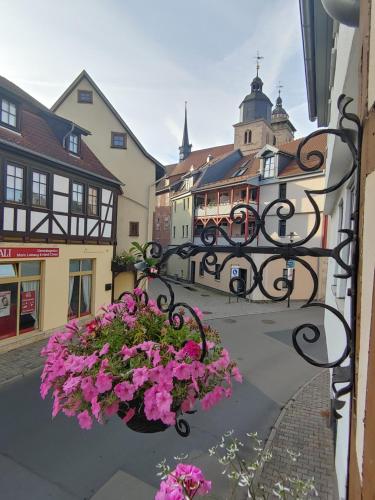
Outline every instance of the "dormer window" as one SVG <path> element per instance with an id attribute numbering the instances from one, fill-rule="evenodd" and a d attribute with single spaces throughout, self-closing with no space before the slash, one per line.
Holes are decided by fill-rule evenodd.
<path id="1" fill-rule="evenodd" d="M 275 176 L 275 166 L 274 162 L 275 158 L 274 156 L 269 156 L 264 158 L 263 177 L 264 178 L 270 178 Z"/>
<path id="2" fill-rule="evenodd" d="M 246 130 L 244 136 L 244 143 L 246 144 L 250 144 L 252 140 L 252 134 L 251 130 Z"/>
<path id="3" fill-rule="evenodd" d="M 0 119 L 2 124 L 9 127 L 16 128 L 17 126 L 17 108 L 16 104 L 4 98 L 1 98 L 1 117 Z"/>
<path id="4" fill-rule="evenodd" d="M 78 135 L 74 134 L 70 134 L 68 138 L 68 151 L 72 153 L 78 155 L 79 151 L 79 139 Z"/>

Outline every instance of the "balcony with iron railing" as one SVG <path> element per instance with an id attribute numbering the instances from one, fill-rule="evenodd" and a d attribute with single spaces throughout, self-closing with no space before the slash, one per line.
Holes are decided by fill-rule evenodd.
<path id="1" fill-rule="evenodd" d="M 197 205 L 194 212 L 196 217 L 202 217 L 221 216 L 221 215 L 225 216 L 229 216 L 230 212 L 233 207 L 241 203 L 246 203 L 246 200 L 237 200 L 232 203 L 228 202 L 222 203 L 216 204 L 218 203 L 209 203 L 206 205 L 203 204 Z M 249 200 L 249 204 L 256 206 L 258 202 L 255 200 Z"/>

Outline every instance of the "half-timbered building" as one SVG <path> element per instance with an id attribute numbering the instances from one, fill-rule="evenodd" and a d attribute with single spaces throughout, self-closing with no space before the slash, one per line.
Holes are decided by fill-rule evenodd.
<path id="1" fill-rule="evenodd" d="M 21 89 L 4 78 L 0 77 L 0 323 L 0 348 L 39 337 L 42 331 L 49 331 L 64 324 L 68 319 L 89 316 L 102 304 L 110 301 L 112 284 L 111 263 L 116 237 L 117 196 L 121 191 L 121 182 L 105 168 L 83 140 L 90 132 L 68 120 L 57 116 Z"/>

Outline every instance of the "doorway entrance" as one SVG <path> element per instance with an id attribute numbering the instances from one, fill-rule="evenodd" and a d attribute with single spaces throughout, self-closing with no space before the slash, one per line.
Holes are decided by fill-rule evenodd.
<path id="1" fill-rule="evenodd" d="M 243 268 L 240 268 L 239 271 L 239 278 L 241 278 L 241 280 L 239 283 L 238 291 L 239 291 L 241 297 L 246 297 L 247 279 L 247 269 Z"/>
<path id="2" fill-rule="evenodd" d="M 196 263 L 195 261 L 191 261 L 190 274 L 190 279 L 191 283 L 195 284 L 195 277 L 196 267 Z"/>

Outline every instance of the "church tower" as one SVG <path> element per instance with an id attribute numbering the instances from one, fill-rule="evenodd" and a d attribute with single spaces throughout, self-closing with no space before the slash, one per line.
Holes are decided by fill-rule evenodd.
<path id="1" fill-rule="evenodd" d="M 192 144 L 189 144 L 188 132 L 187 121 L 187 104 L 185 100 L 185 116 L 184 127 L 182 144 L 179 148 L 179 160 L 180 162 L 184 160 L 188 157 L 191 152 L 192 146 Z"/>
<path id="2" fill-rule="evenodd" d="M 262 59 L 258 54 L 257 58 L 257 73 L 251 84 L 251 93 L 245 97 L 240 106 L 240 122 L 234 125 L 235 132 L 234 135 L 234 149 L 240 149 L 245 155 L 260 149 L 266 144 L 274 144 L 275 140 L 273 131 L 271 127 L 271 117 L 272 103 L 266 94 L 263 93 L 263 82 L 259 76 L 259 59 Z"/>
<path id="3" fill-rule="evenodd" d="M 283 107 L 282 103 L 282 99 L 280 94 L 280 90 L 281 86 L 279 86 L 279 95 L 276 101 L 276 105 L 272 112 L 271 125 L 273 131 L 276 138 L 276 146 L 279 146 L 281 144 L 292 141 L 294 138 L 294 133 L 296 130 L 292 123 L 289 121 L 289 116 Z"/>

